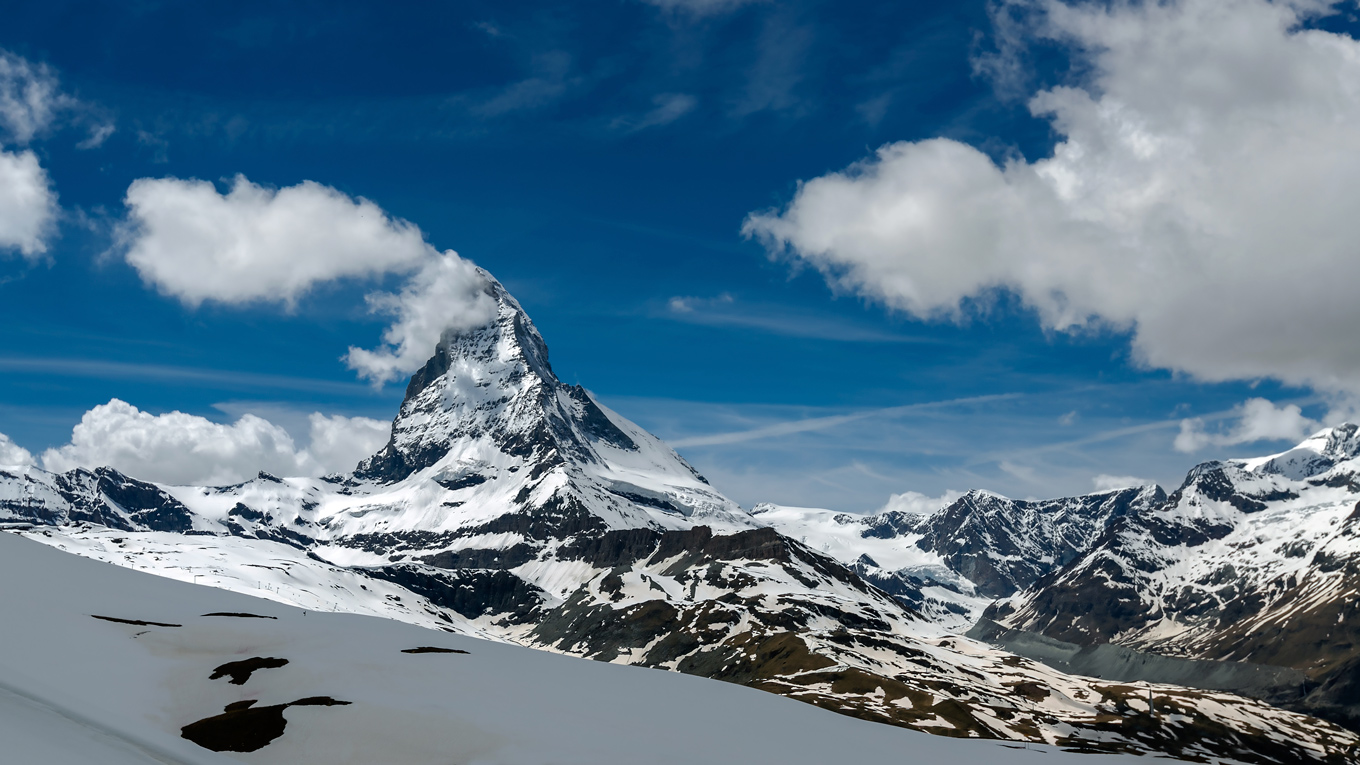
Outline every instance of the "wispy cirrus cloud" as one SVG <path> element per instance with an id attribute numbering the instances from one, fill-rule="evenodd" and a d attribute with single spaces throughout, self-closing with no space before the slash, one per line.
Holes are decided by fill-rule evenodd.
<path id="1" fill-rule="evenodd" d="M 704 17 L 716 15 L 733 11 L 744 6 L 765 2 L 769 0 L 642 0 L 644 3 L 655 6 L 665 11 L 696 17 Z"/>
<path id="2" fill-rule="evenodd" d="M 615 118 L 611 123 L 611 127 L 629 132 L 636 132 L 650 128 L 668 125 L 689 113 L 697 106 L 698 100 L 695 96 L 683 93 L 663 93 L 653 97 L 654 108 L 642 114 Z"/>
<path id="3" fill-rule="evenodd" d="M 910 413 L 961 406 L 973 406 L 1018 398 L 1022 395 L 1015 392 L 920 403 L 867 410 L 838 415 L 815 417 L 777 423 L 747 430 L 681 438 L 671 442 L 672 447 L 681 448 L 703 446 L 728 445 L 750 441 L 774 438 L 796 434 L 830 429 L 869 419 L 887 419 Z"/>
<path id="4" fill-rule="evenodd" d="M 471 112 L 482 117 L 497 117 L 511 113 L 539 109 L 555 103 L 585 82 L 585 78 L 576 72 L 572 55 L 561 50 L 539 52 L 532 57 L 529 76 L 505 86 L 496 94 L 472 107 Z"/>
<path id="5" fill-rule="evenodd" d="M 837 317 L 822 315 L 812 312 L 797 312 L 781 306 L 744 304 L 729 294 L 724 293 L 712 298 L 689 296 L 676 296 L 669 299 L 664 310 L 656 315 L 670 320 L 707 326 L 743 328 L 785 336 L 848 342 L 877 343 L 933 343 L 938 341 L 918 336 L 897 334 L 859 325 Z"/>
<path id="6" fill-rule="evenodd" d="M 763 111 L 780 112 L 796 112 L 808 106 L 808 98 L 799 91 L 807 77 L 809 59 L 816 37 L 815 28 L 801 19 L 792 9 L 769 15 L 765 20 L 755 46 L 755 58 L 746 71 L 743 90 L 730 109 L 731 116 L 740 119 Z"/>
<path id="7" fill-rule="evenodd" d="M 252 390 L 281 390 L 351 396 L 370 396 L 374 393 L 370 387 L 360 383 L 216 369 L 77 358 L 0 356 L 0 370 L 12 375 L 23 374 L 48 376 L 168 382 L 206 388 Z"/>

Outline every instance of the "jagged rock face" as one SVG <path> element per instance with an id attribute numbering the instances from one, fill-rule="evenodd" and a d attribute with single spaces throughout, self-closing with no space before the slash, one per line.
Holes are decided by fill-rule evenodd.
<path id="1" fill-rule="evenodd" d="M 130 531 L 163 531 L 186 532 L 193 528 L 192 515 L 187 507 L 156 485 L 132 479 L 111 468 L 102 467 L 93 471 L 78 469 L 62 474 L 54 474 L 33 468 L 11 468 L 0 471 L 0 521 L 22 521 L 46 524 L 90 523 Z"/>
<path id="2" fill-rule="evenodd" d="M 721 536 L 699 527 L 686 531 L 620 530 L 577 540 L 556 550 L 559 560 L 589 565 L 589 578 L 565 600 L 555 604 L 547 594 L 536 595 L 537 609 L 525 617 L 520 600 L 508 602 L 503 622 L 522 643 L 589 658 L 678 671 L 748 685 L 867 719 L 955 736 L 1040 740 L 1089 751 L 1169 753 L 1174 756 L 1214 755 L 1246 762 L 1320 761 L 1341 763 L 1354 735 L 1238 697 L 1165 686 L 1156 688 L 1161 715 L 1179 720 L 1175 725 L 1157 724 L 1140 708 L 1148 688 L 1068 677 L 1033 662 L 931 630 L 918 615 L 867 584 L 850 569 L 767 527 Z M 1220 720 L 1205 709 L 1231 710 L 1232 735 Z"/>
<path id="3" fill-rule="evenodd" d="M 982 491 L 972 491 L 929 516 L 893 510 L 866 517 L 822 510 L 761 505 L 753 511 L 755 518 L 847 564 L 865 580 L 897 597 L 905 606 L 925 614 L 931 620 L 962 631 L 972 625 L 992 599 L 1013 594 L 1082 554 L 1118 519 L 1135 507 L 1144 507 L 1166 499 L 1158 487 L 1150 486 L 1044 501 L 1019 501 Z"/>
<path id="4" fill-rule="evenodd" d="M 1081 645 L 1115 643 L 1163 655 L 1256 663 L 1301 669 L 1321 686 L 1297 706 L 1354 725 L 1360 724 L 1360 700 L 1351 691 L 1360 661 L 1360 609 L 1353 594 L 1360 590 L 1360 445 L 1354 424 L 1323 431 L 1286 453 L 1260 459 L 1205 463 L 1192 470 L 1183 485 L 1160 505 L 1132 510 L 1084 555 L 1038 583 L 1033 589 L 989 609 L 988 616 L 1010 627 Z"/>
<path id="5" fill-rule="evenodd" d="M 1046 501 L 1015 500 L 983 491 L 972 491 L 927 519 L 916 545 L 922 550 L 938 552 L 951 568 L 973 582 L 981 593 L 990 597 L 1005 597 L 1029 586 L 1045 574 L 1064 565 L 1086 551 L 1111 523 L 1135 508 L 1158 503 L 1165 499 L 1159 487 L 1149 486 Z"/>
<path id="6" fill-rule="evenodd" d="M 506 454 L 556 466 L 571 458 L 589 461 L 598 460 L 583 432 L 623 449 L 636 449 L 637 445 L 607 419 L 582 388 L 562 385 L 551 371 L 546 344 L 516 302 L 498 284 L 489 289 L 500 307 L 494 323 L 464 332 L 446 334 L 425 366 L 411 377 L 402 406 L 394 421 L 391 440 L 380 453 L 360 464 L 355 476 L 393 484 L 442 460 L 461 438 L 486 438 Z"/>

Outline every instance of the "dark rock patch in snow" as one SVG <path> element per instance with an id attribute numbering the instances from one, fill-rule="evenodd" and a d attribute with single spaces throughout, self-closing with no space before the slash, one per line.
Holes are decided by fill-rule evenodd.
<path id="1" fill-rule="evenodd" d="M 138 626 L 178 627 L 183 626 L 179 624 L 155 622 L 142 620 L 134 620 L 91 614 L 92 618 L 117 623 Z"/>
<path id="2" fill-rule="evenodd" d="M 429 646 L 422 646 L 409 649 L 404 649 L 400 652 L 410 654 L 425 654 L 429 653 L 452 654 L 467 654 L 470 652 L 463 650 Z"/>
<path id="3" fill-rule="evenodd" d="M 228 512 L 228 517 L 240 517 L 250 521 L 261 522 L 266 522 L 273 519 L 265 513 L 254 509 L 238 501 Z"/>
<path id="4" fill-rule="evenodd" d="M 446 489 L 451 491 L 455 491 L 476 486 L 484 483 L 488 480 L 487 476 L 474 473 L 450 479 L 435 479 L 437 483 Z"/>
<path id="5" fill-rule="evenodd" d="M 261 669 L 280 668 L 289 664 L 287 659 L 271 657 L 253 657 L 249 659 L 226 663 L 216 668 L 209 679 L 217 679 L 229 675 L 231 684 L 244 685 L 250 678 L 254 672 Z"/>
<path id="6" fill-rule="evenodd" d="M 420 561 L 439 568 L 452 569 L 513 569 L 533 559 L 536 550 L 527 544 L 519 543 L 508 548 L 497 549 L 466 548 L 456 551 L 443 551 L 430 556 L 419 557 Z"/>
<path id="7" fill-rule="evenodd" d="M 284 734 L 287 723 L 282 711 L 291 706 L 324 706 L 347 705 L 351 702 L 335 700 L 329 697 L 309 697 L 286 704 L 255 707 L 256 700 L 248 700 L 227 704 L 222 714 L 200 720 L 185 726 L 181 730 L 181 737 L 212 751 L 251 752 L 262 749 Z"/>
<path id="8" fill-rule="evenodd" d="M 523 623 L 531 620 L 544 599 L 542 590 L 508 571 L 469 569 L 447 570 L 419 564 L 401 563 L 363 571 L 368 576 L 397 584 L 425 597 L 434 605 L 449 609 L 469 618 L 476 618 L 486 614 L 504 614 L 508 624 Z"/>
<path id="9" fill-rule="evenodd" d="M 215 612 L 202 615 L 205 617 L 225 617 L 248 618 L 271 619 L 277 619 L 277 617 L 241 612 Z"/>

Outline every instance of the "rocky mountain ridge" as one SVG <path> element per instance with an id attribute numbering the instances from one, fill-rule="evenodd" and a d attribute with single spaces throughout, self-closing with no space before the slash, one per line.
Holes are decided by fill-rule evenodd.
<path id="1" fill-rule="evenodd" d="M 986 615 L 1003 626 L 1078 645 L 1115 644 L 1158 655 L 1268 665 L 1301 671 L 1309 681 L 1289 705 L 1355 726 L 1360 723 L 1360 623 L 1354 594 L 1360 590 L 1360 426 L 1345 424 L 1322 431 L 1285 453 L 1256 459 L 1210 462 L 1197 466 L 1163 504 L 1123 517 L 1081 557 L 1039 581 L 1032 589 L 990 607 Z"/>

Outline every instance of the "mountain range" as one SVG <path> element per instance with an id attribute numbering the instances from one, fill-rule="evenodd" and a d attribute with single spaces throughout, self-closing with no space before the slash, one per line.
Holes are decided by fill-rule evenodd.
<path id="1" fill-rule="evenodd" d="M 1335 427 L 1274 458 L 1201 464 L 1171 496 L 1153 486 L 1045 501 L 1021 501 L 973 490 L 930 515 L 893 512 L 864 516 L 763 504 L 747 512 L 722 494 L 664 443 L 553 374 L 545 342 L 518 303 L 488 274 L 486 291 L 498 307 L 494 320 L 474 330 L 446 333 L 423 368 L 411 377 L 388 443 L 349 474 L 307 479 L 267 475 L 233 486 L 167 486 L 135 479 L 108 467 L 54 474 L 31 466 L 0 468 L 0 520 L 17 534 L 88 557 L 312 609 L 380 616 L 446 632 L 609 662 L 657 668 L 750 686 L 859 718 L 951 736 L 1031 742 L 1090 752 L 1141 753 L 1258 763 L 1349 762 L 1358 746 L 1353 599 L 1360 439 L 1354 426 Z M 1128 669 L 1146 655 L 1165 660 L 1149 676 Z"/>

